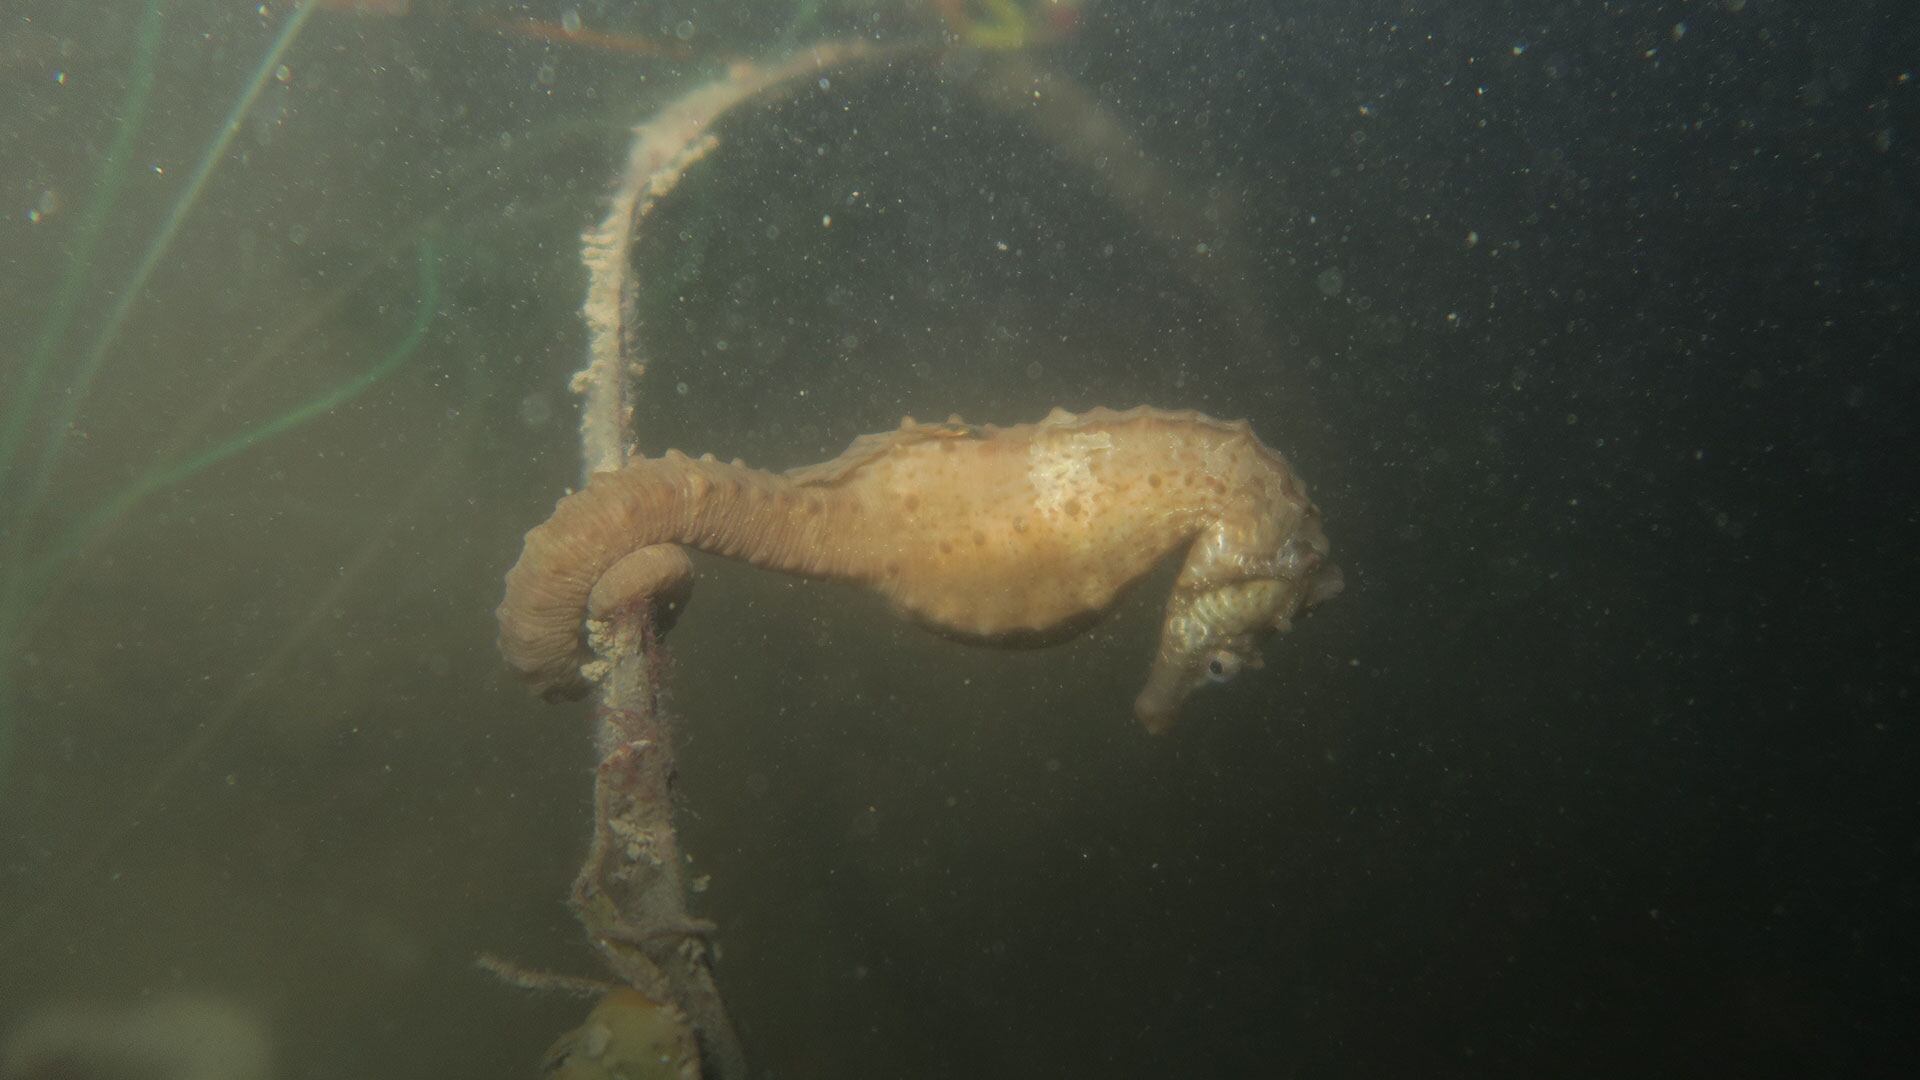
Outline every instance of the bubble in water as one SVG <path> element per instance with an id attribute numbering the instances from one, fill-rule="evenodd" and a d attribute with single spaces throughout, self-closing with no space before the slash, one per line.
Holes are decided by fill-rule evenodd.
<path id="1" fill-rule="evenodd" d="M 1321 271 L 1315 279 L 1317 287 L 1325 296 L 1330 298 L 1336 296 L 1342 291 L 1344 284 L 1344 277 L 1338 269 L 1330 267 Z"/>
<path id="2" fill-rule="evenodd" d="M 1042 375 L 1044 370 L 1042 364 L 1038 361 L 1034 361 L 1028 364 L 1025 370 L 1027 377 L 1031 380 L 1038 380 Z"/>
<path id="3" fill-rule="evenodd" d="M 690 20 L 682 20 L 674 27 L 674 35 L 681 41 L 688 41 L 695 35 L 695 24 Z"/>
<path id="4" fill-rule="evenodd" d="M 560 23 L 563 30 L 570 34 L 578 33 L 582 26 L 581 17 L 576 10 L 570 9 L 562 13 Z"/>
<path id="5" fill-rule="evenodd" d="M 292 74 L 290 67 L 284 63 L 275 68 L 273 75 L 276 81 L 284 84 L 290 81 Z"/>
<path id="6" fill-rule="evenodd" d="M 61 209 L 61 201 L 57 192 L 52 189 L 46 189 L 41 194 L 37 201 L 27 212 L 27 218 L 30 223 L 36 224 L 56 214 Z"/>
<path id="7" fill-rule="evenodd" d="M 553 85 L 558 77 L 554 64 L 547 63 L 538 68 L 537 79 L 540 85 L 547 86 Z"/>
<path id="8" fill-rule="evenodd" d="M 690 386 L 684 381 L 680 381 L 676 383 L 675 390 L 678 395 L 683 396 L 687 396 L 690 392 Z"/>

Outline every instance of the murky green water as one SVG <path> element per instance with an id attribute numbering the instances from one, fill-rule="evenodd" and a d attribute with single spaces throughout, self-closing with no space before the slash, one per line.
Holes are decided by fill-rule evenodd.
<path id="1" fill-rule="evenodd" d="M 819 460 L 905 414 L 1015 423 L 1063 406 L 1156 404 L 1249 419 L 1310 481 L 1349 587 L 1157 740 L 1129 719 L 1166 583 L 1156 578 L 1088 637 L 1041 653 L 971 650 L 914 631 L 866 597 L 704 560 L 695 605 L 672 637 L 684 842 L 720 933 L 719 980 L 756 1068 L 771 1076 L 1871 1074 L 1914 1055 L 1899 940 L 1916 886 L 1903 783 L 1912 774 L 1909 459 L 1920 28 L 1904 5 L 1406 5 L 1357 1 L 1197 8 L 1110 0 L 1028 58 L 1137 136 L 1156 185 L 1129 196 L 1063 132 L 969 90 L 984 58 L 922 55 L 832 77 L 723 123 L 720 146 L 659 209 L 637 253 L 650 355 L 639 442 L 781 467 Z M 632 124 L 741 55 L 847 33 L 930 41 L 938 15 L 909 5 L 428 3 L 401 17 L 327 6 L 287 37 L 292 8 L 17 1 L 0 12 L 0 461 L 0 746 L 0 1036 L 18 1051 L 66 1018 L 96 1050 L 149 1026 L 251 1032 L 278 1077 L 526 1077 L 585 1005 L 505 988 L 473 964 L 482 951 L 567 975 L 599 973 L 563 900 L 587 838 L 592 761 L 582 706 L 545 707 L 506 677 L 492 646 L 500 574 L 579 469 L 570 375 L 584 356 L 578 235 L 600 217 Z M 209 1076 L 147 1064 L 53 1076 Z"/>

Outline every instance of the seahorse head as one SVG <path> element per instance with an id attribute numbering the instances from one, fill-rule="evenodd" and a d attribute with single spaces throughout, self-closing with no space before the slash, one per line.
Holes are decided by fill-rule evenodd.
<path id="1" fill-rule="evenodd" d="M 1149 732 L 1158 734 L 1170 727 L 1186 697 L 1201 686 L 1230 680 L 1244 667 L 1262 667 L 1261 646 L 1274 633 L 1291 629 L 1293 619 L 1301 612 L 1338 594 L 1345 583 L 1339 567 L 1326 559 L 1328 546 L 1316 514 L 1308 504 L 1284 523 L 1277 546 L 1260 545 L 1271 553 L 1262 557 L 1236 545 L 1235 533 L 1230 529 L 1199 543 L 1168 602 L 1159 648 L 1146 685 L 1135 701 L 1136 715 Z M 1271 519 L 1259 531 L 1273 536 Z"/>

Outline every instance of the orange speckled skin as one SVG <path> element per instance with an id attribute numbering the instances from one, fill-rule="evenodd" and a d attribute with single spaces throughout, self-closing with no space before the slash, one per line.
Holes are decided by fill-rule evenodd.
<path id="1" fill-rule="evenodd" d="M 583 621 L 638 601 L 685 594 L 687 563 L 671 554 L 678 543 L 787 572 L 868 585 L 917 621 L 952 636 L 1004 645 L 1038 645 L 1065 638 L 1097 620 L 1124 589 L 1177 549 L 1188 552 L 1167 606 L 1160 646 L 1135 712 L 1150 731 L 1163 731 L 1193 688 L 1259 662 L 1259 643 L 1303 608 L 1336 594 L 1341 584 L 1315 509 L 1291 468 L 1241 423 L 1145 408 L 1074 415 L 1057 409 L 1040 423 L 1008 427 L 903 423 L 898 431 L 861 437 L 839 458 L 782 475 L 673 454 L 596 476 L 584 491 L 562 500 L 551 520 L 530 532 L 499 611 L 502 650 L 514 668 L 551 697 L 575 696 L 585 687 Z"/>

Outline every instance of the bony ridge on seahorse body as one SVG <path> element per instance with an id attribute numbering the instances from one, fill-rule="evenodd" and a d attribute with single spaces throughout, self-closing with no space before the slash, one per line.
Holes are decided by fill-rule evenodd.
<path id="1" fill-rule="evenodd" d="M 551 700 L 578 697 L 590 684 L 586 623 L 645 600 L 663 625 L 677 612 L 691 588 L 691 565 L 679 544 L 786 573 L 869 585 L 910 617 L 939 632 L 982 643 L 1029 647 L 1066 639 L 1099 619 L 1122 591 L 1176 549 L 1187 552 L 1168 601 L 1156 657 L 1134 711 L 1150 732 L 1164 731 L 1191 690 L 1260 663 L 1260 641 L 1342 588 L 1315 506 L 1286 460 L 1260 442 L 1248 424 L 1141 407 L 1121 413 L 1098 408 L 1077 416 L 1057 408 L 1041 422 L 1005 427 L 903 422 L 897 431 L 859 437 L 836 459 L 778 474 L 671 452 L 593 476 L 585 488 L 560 500 L 550 520 L 529 531 L 498 611 L 501 650 L 513 670 Z"/>

